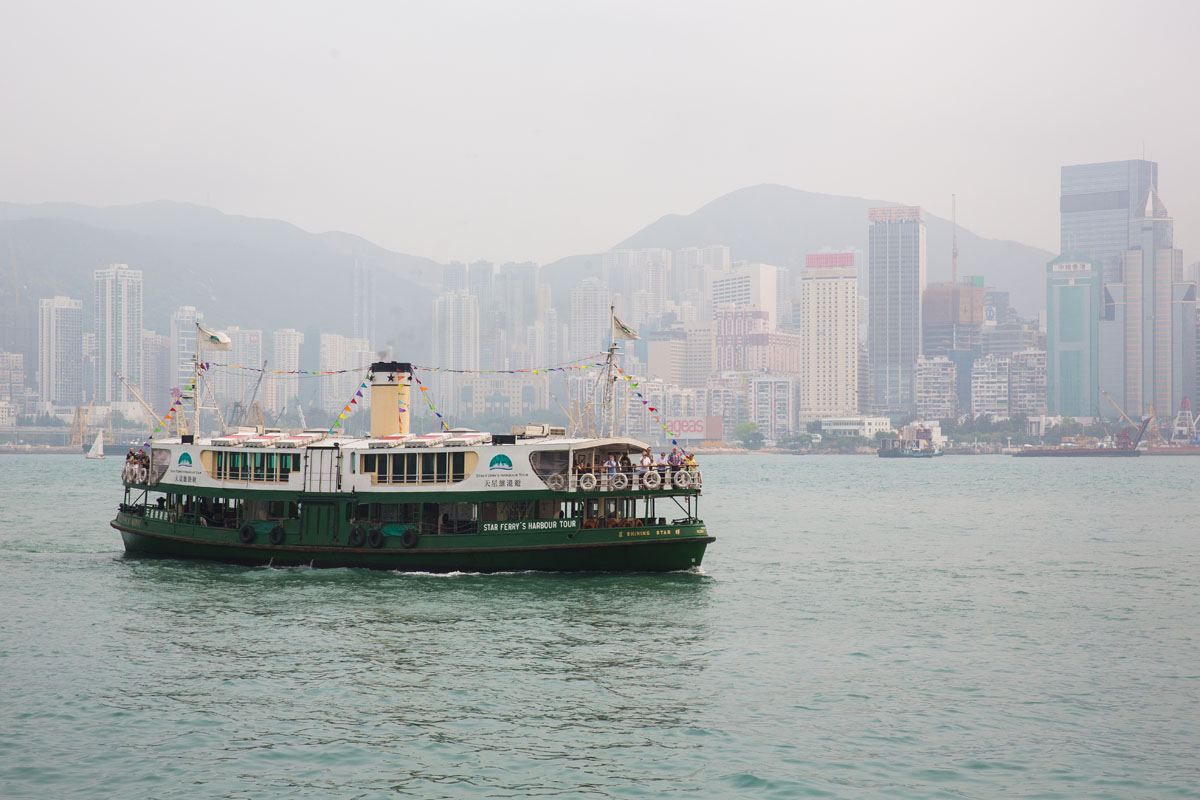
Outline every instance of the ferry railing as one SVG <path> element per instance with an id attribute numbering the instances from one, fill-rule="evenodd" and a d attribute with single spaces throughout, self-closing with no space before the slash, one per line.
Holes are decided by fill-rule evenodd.
<path id="1" fill-rule="evenodd" d="M 608 473 L 604 472 L 573 473 L 567 476 L 566 487 L 568 491 L 593 492 L 654 491 L 675 491 L 701 488 L 703 484 L 703 475 L 699 469 L 675 468 L 674 469 Z M 556 476 L 550 476 L 548 483 L 552 488 L 556 487 L 554 479 L 564 477 L 561 473 Z M 647 475 L 656 476 L 647 479 Z"/>

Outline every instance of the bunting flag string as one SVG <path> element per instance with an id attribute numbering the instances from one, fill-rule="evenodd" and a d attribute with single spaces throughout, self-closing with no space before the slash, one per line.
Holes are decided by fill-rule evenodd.
<path id="1" fill-rule="evenodd" d="M 634 377 L 626 374 L 619 366 L 614 364 L 614 368 L 617 372 L 617 377 L 630 383 L 630 389 L 636 396 L 653 420 L 669 437 L 673 446 L 678 446 L 678 437 L 663 420 L 658 408 L 649 404 L 650 400 L 646 398 L 644 394 L 638 390 L 639 383 Z"/>
<path id="2" fill-rule="evenodd" d="M 327 435 L 333 435 L 336 429 L 342 428 L 345 421 L 353 412 L 354 408 L 359 405 L 358 401 L 364 397 L 363 393 L 370 384 L 373 374 L 368 370 L 352 396 L 339 412 L 327 431 Z"/>
<path id="3" fill-rule="evenodd" d="M 435 372 L 457 374 L 530 374 L 537 375 L 545 373 L 592 369 L 598 367 L 603 367 L 606 362 L 594 360 L 601 357 L 605 353 L 595 353 L 566 364 L 544 367 L 509 369 L 458 369 L 428 366 L 413 365 L 413 369 L 428 372 Z"/>
<path id="4" fill-rule="evenodd" d="M 361 373 L 370 369 L 370 365 L 336 370 L 290 370 L 268 369 L 251 365 L 208 362 L 206 367 L 213 367 L 263 373 L 269 375 L 312 377 L 322 377 L 340 375 L 351 373 Z"/>
<path id="5" fill-rule="evenodd" d="M 183 404 L 185 395 L 189 393 L 193 393 L 196 389 L 199 374 L 205 372 L 209 366 L 205 361 L 197 365 L 198 369 L 197 373 L 173 400 L 168 410 L 154 428 L 150 435 L 143 443 L 142 448 L 149 446 L 156 435 L 164 431 L 179 413 Z"/>
<path id="6" fill-rule="evenodd" d="M 443 415 L 437 409 L 431 398 L 431 392 L 414 373 L 412 376 L 418 387 L 419 392 L 424 398 L 429 409 L 436 417 L 440 423 L 442 430 L 448 432 L 450 428 Z"/>

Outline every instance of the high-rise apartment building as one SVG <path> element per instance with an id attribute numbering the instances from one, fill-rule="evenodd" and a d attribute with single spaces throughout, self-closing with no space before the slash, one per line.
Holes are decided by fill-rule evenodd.
<path id="1" fill-rule="evenodd" d="M 218 398 L 229 408 L 245 408 L 255 401 L 262 402 L 265 396 L 255 396 L 254 391 L 256 384 L 260 393 L 263 389 L 259 381 L 260 373 L 256 370 L 263 368 L 265 345 L 263 331 L 258 329 L 243 329 L 237 326 L 232 326 L 223 331 L 228 335 L 231 345 L 230 350 L 222 354 L 228 364 L 251 368 L 252 369 L 229 368 L 223 369 L 215 376 Z"/>
<path id="2" fill-rule="evenodd" d="M 918 359 L 915 373 L 916 413 L 919 418 L 926 420 L 939 420 L 956 418 L 958 413 L 957 392 L 957 372 L 955 362 L 944 356 L 927 357 L 923 356 Z"/>
<path id="3" fill-rule="evenodd" d="M 0 352 L 0 402 L 17 404 L 22 403 L 26 387 L 25 359 L 23 353 L 5 352 Z"/>
<path id="4" fill-rule="evenodd" d="M 117 378 L 118 372 L 136 386 L 141 383 L 143 315 L 143 272 L 123 264 L 113 264 L 94 271 L 94 324 L 97 346 L 96 379 L 96 401 L 101 403 L 128 402 L 133 398 Z"/>
<path id="5" fill-rule="evenodd" d="M 710 301 L 714 314 L 728 305 L 737 308 L 750 307 L 766 312 L 769 330 L 774 330 L 779 322 L 779 267 L 765 264 L 739 264 L 728 274 L 717 277 L 711 282 Z"/>
<path id="6" fill-rule="evenodd" d="M 981 334 L 985 321 L 985 290 L 982 277 L 974 276 L 955 283 L 948 282 L 929 284 L 925 289 L 922 305 L 922 354 L 928 356 L 945 355 L 954 350 L 979 350 L 981 341 Z"/>
<path id="7" fill-rule="evenodd" d="M 1110 162 L 1065 166 L 1061 167 L 1060 226 L 1060 252 L 1077 254 L 1099 265 L 1105 284 L 1122 282 L 1122 254 L 1134 246 L 1132 223 L 1141 216 L 1150 195 L 1158 191 L 1158 164 L 1142 159 Z"/>
<path id="8" fill-rule="evenodd" d="M 146 330 L 143 334 L 143 356 L 142 379 L 139 389 L 147 403 L 159 413 L 163 413 L 171 401 L 171 380 L 174 374 L 170 336 Z M 147 419 L 146 423 L 153 424 L 152 419 Z"/>
<path id="9" fill-rule="evenodd" d="M 603 351 L 609 346 L 612 337 L 611 320 L 611 293 L 597 278 L 589 278 L 584 280 L 570 292 L 571 329 L 570 346 L 572 360 Z"/>
<path id="10" fill-rule="evenodd" d="M 352 270 L 352 294 L 353 338 L 367 341 L 370 347 L 374 347 L 378 339 L 376 321 L 376 305 L 374 285 L 374 276 L 373 271 L 356 261 Z"/>
<path id="11" fill-rule="evenodd" d="M 75 406 L 83 402 L 83 314 L 82 301 L 62 296 L 40 300 L 38 314 L 38 382 L 41 401 L 52 406 Z"/>
<path id="12" fill-rule="evenodd" d="M 800 280 L 798 313 L 799 317 L 801 350 L 800 416 L 807 420 L 830 416 L 848 416 L 858 412 L 858 314 L 859 304 L 855 252 L 813 254 L 806 257 L 806 266 Z"/>
<path id="13" fill-rule="evenodd" d="M 336 413 L 350 400 L 374 358 L 374 354 L 367 340 L 326 333 L 321 333 L 319 348 L 319 370 L 324 371 L 337 371 L 343 373 L 336 376 L 323 377 L 321 381 L 320 399 L 323 409 Z M 358 404 L 365 405 L 369 393 Z"/>
<path id="14" fill-rule="evenodd" d="M 1047 264 L 1047 324 L 1046 339 L 1047 411 L 1050 415 L 1070 417 L 1094 417 L 1099 414 L 1100 364 L 1100 321 L 1102 314 L 1102 272 L 1098 264 L 1083 257 L 1071 254 L 1058 257 Z"/>
<path id="15" fill-rule="evenodd" d="M 300 331 L 290 328 L 276 330 L 272 333 L 270 365 L 273 371 L 284 371 L 294 373 L 300 369 L 300 353 L 305 337 Z M 277 414 L 287 409 L 295 409 L 299 403 L 299 376 L 295 374 L 281 374 L 274 372 L 265 378 L 266 408 Z"/>
<path id="16" fill-rule="evenodd" d="M 1009 416 L 1023 415 L 1029 418 L 1047 414 L 1047 355 L 1046 351 L 1030 349 L 1013 353 L 1009 360 Z"/>
<path id="17" fill-rule="evenodd" d="M 749 370 L 749 351 L 754 335 L 768 334 L 771 330 L 769 311 L 749 305 L 735 306 L 731 304 L 724 304 L 715 311 L 715 326 L 716 370 L 720 372 Z"/>
<path id="18" fill-rule="evenodd" d="M 462 262 L 454 261 L 444 267 L 442 274 L 442 292 L 454 292 L 469 291 L 468 274 L 467 265 Z"/>
<path id="19" fill-rule="evenodd" d="M 914 406 L 915 367 L 922 345 L 922 296 L 926 283 L 926 239 L 925 226 L 919 207 L 871 208 L 868 214 L 868 362 L 870 393 L 869 410 L 878 414 L 911 412 Z"/>
<path id="20" fill-rule="evenodd" d="M 172 365 L 172 372 L 169 385 L 173 388 L 185 387 L 189 383 L 195 370 L 193 359 L 197 356 L 197 323 L 203 319 L 203 315 L 193 306 L 180 306 L 171 314 L 169 333 Z"/>
<path id="21" fill-rule="evenodd" d="M 434 299 L 433 316 L 433 355 L 436 366 L 448 370 L 480 370 L 480 327 L 478 298 L 466 292 L 449 292 Z M 450 413 L 462 413 L 458 387 L 465 382 L 458 375 L 450 372 L 441 372 L 436 375 L 433 382 L 439 396 L 441 405 Z"/>
<path id="22" fill-rule="evenodd" d="M 779 440 L 794 432 L 797 424 L 796 403 L 796 383 L 794 377 L 783 375 L 758 375 L 749 380 L 749 402 L 751 417 L 764 437 L 769 440 Z"/>
<path id="23" fill-rule="evenodd" d="M 1006 356 L 991 354 L 980 357 L 974 362 L 971 378 L 971 413 L 973 417 L 989 416 L 993 418 L 1007 418 L 1009 414 L 1009 375 L 1010 359 Z"/>

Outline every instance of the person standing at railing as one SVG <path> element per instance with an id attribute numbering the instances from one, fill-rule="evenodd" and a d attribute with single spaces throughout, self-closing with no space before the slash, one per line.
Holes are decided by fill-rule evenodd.
<path id="1" fill-rule="evenodd" d="M 672 447 L 672 448 L 667 458 L 667 463 L 672 470 L 679 470 L 683 465 L 683 457 L 678 447 Z"/>
<path id="2" fill-rule="evenodd" d="M 607 476 L 611 479 L 617 472 L 617 462 L 615 458 L 611 453 L 604 462 L 604 469 Z"/>
<path id="3" fill-rule="evenodd" d="M 646 448 L 642 453 L 639 464 L 637 468 L 637 474 L 639 477 L 643 476 L 653 468 L 654 462 L 650 449 Z"/>

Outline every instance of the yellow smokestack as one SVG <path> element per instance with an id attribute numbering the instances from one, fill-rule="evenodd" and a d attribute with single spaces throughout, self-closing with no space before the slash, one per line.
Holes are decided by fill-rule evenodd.
<path id="1" fill-rule="evenodd" d="M 412 365 L 405 362 L 376 362 L 371 367 L 373 375 L 371 389 L 371 413 L 370 436 L 374 438 L 409 433 L 411 412 L 410 403 L 412 375 Z"/>

